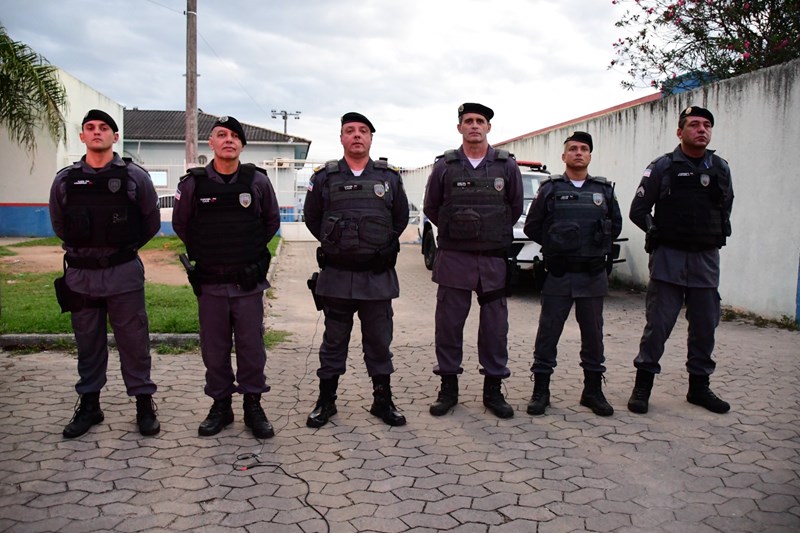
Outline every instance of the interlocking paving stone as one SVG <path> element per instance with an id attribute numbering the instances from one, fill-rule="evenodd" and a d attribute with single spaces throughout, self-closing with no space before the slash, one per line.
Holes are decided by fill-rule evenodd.
<path id="1" fill-rule="evenodd" d="M 0 357 L 0 531 L 83 531 L 325 532 L 321 512 L 336 533 L 386 532 L 531 533 L 584 531 L 645 532 L 747 532 L 800 530 L 800 380 L 800 333 L 723 321 L 718 330 L 713 390 L 732 404 L 732 412 L 719 416 L 687 403 L 685 362 L 686 320 L 681 316 L 666 349 L 647 415 L 630 414 L 625 407 L 635 375 L 632 363 L 644 323 L 644 295 L 615 289 L 605 302 L 606 396 L 615 408 L 613 417 L 597 417 L 579 404 L 583 378 L 579 364 L 580 336 L 573 318 L 568 319 L 559 348 L 559 365 L 551 383 L 552 405 L 544 416 L 530 417 L 524 411 L 532 389 L 529 367 L 539 310 L 538 294 L 525 287 L 508 300 L 510 322 L 509 345 L 511 378 L 504 381 L 504 392 L 515 410 L 514 419 L 499 420 L 484 409 L 476 354 L 477 302 L 467 322 L 459 403 L 450 414 L 434 418 L 427 413 L 441 382 L 431 371 L 434 362 L 433 319 L 436 289 L 422 263 L 417 245 L 403 245 L 398 267 L 402 297 L 394 302 L 395 318 L 393 389 L 397 406 L 406 414 L 408 425 L 392 429 L 368 413 L 373 391 L 363 365 L 358 324 L 354 330 L 347 373 L 340 382 L 338 413 L 325 428 L 309 429 L 304 424 L 319 391 L 315 373 L 322 330 L 304 282 L 314 268 L 314 243 L 284 243 L 267 306 L 266 325 L 293 333 L 287 341 L 269 351 L 267 372 L 272 391 L 262 399 L 277 436 L 259 443 L 243 425 L 240 399 L 234 402 L 235 422 L 215 437 L 198 437 L 197 428 L 212 402 L 203 394 L 204 371 L 199 354 L 153 355 L 161 434 L 143 438 L 136 430 L 134 401 L 125 394 L 116 353 L 111 351 L 107 384 L 100 398 L 107 419 L 78 439 L 64 440 L 60 432 L 74 411 L 75 357 L 57 351 Z"/>

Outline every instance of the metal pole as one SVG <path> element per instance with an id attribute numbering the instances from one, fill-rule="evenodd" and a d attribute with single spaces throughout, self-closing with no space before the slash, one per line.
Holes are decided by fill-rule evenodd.
<path id="1" fill-rule="evenodd" d="M 187 0 L 186 16 L 187 20 L 186 43 L 186 109 L 185 126 L 186 166 L 195 166 L 197 162 L 198 115 L 197 94 L 197 0 Z"/>

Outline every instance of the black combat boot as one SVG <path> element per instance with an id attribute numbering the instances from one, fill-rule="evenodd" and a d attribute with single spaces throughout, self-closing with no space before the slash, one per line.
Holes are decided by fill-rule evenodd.
<path id="1" fill-rule="evenodd" d="M 387 424 L 391 426 L 401 426 L 406 424 L 406 419 L 396 408 L 392 400 L 390 381 L 390 375 L 382 375 L 372 377 L 373 385 L 373 391 L 374 401 L 369 413 L 380 418 Z"/>
<path id="2" fill-rule="evenodd" d="M 594 372 L 584 370 L 584 388 L 580 400 L 580 405 L 588 407 L 598 416 L 611 416 L 614 412 L 613 408 L 607 401 L 602 390 L 602 386 L 603 372 Z"/>
<path id="3" fill-rule="evenodd" d="M 199 436 L 211 436 L 217 434 L 225 427 L 233 422 L 234 418 L 232 407 L 232 398 L 229 396 L 225 398 L 214 400 L 206 419 L 201 423 L 198 429 Z"/>
<path id="4" fill-rule="evenodd" d="M 137 419 L 140 434 L 147 436 L 156 435 L 160 430 L 160 424 L 156 415 L 157 409 L 151 394 L 136 395 Z"/>
<path id="5" fill-rule="evenodd" d="M 628 402 L 628 410 L 635 413 L 643 414 L 648 412 L 649 399 L 653 385 L 655 374 L 651 372 L 641 369 L 637 369 L 634 388 Z"/>
<path id="6" fill-rule="evenodd" d="M 431 405 L 429 410 L 431 415 L 436 416 L 441 416 L 449 412 L 458 402 L 458 376 L 454 374 L 452 375 L 441 375 L 441 387 L 436 401 Z"/>
<path id="7" fill-rule="evenodd" d="M 527 407 L 527 413 L 531 415 L 541 415 L 545 413 L 546 407 L 550 405 L 550 393 L 549 389 L 550 379 L 550 374 L 538 373 L 534 373 L 534 386 L 531 399 Z"/>
<path id="8" fill-rule="evenodd" d="M 337 413 L 335 401 L 337 398 L 336 392 L 338 387 L 338 375 L 331 378 L 321 378 L 319 384 L 319 396 L 315 408 L 310 414 L 307 419 L 306 426 L 313 428 L 318 428 L 328 423 L 329 419 Z"/>
<path id="9" fill-rule="evenodd" d="M 483 404 L 494 414 L 498 417 L 504 419 L 513 417 L 513 409 L 506 401 L 501 391 L 501 378 L 495 377 L 485 376 L 483 390 Z"/>
<path id="10" fill-rule="evenodd" d="M 261 398 L 261 394 L 244 394 L 243 406 L 244 414 L 244 421 L 246 426 L 251 429 L 254 436 L 260 439 L 266 439 L 274 436 L 274 430 L 260 404 Z"/>
<path id="11" fill-rule="evenodd" d="M 64 429 L 62 433 L 64 438 L 75 438 L 84 434 L 94 425 L 98 424 L 104 420 L 104 415 L 99 404 L 99 392 L 87 393 L 80 396 L 79 403 L 70 422 Z"/>
<path id="12" fill-rule="evenodd" d="M 686 400 L 690 403 L 701 406 L 712 412 L 721 414 L 730 411 L 730 404 L 717 397 L 708 386 L 710 381 L 709 376 L 689 374 L 689 389 Z"/>

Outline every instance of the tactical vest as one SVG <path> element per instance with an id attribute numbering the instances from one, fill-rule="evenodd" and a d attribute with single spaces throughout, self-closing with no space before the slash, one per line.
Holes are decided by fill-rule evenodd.
<path id="1" fill-rule="evenodd" d="M 666 192 L 655 204 L 654 222 L 657 230 L 658 243 L 681 249 L 693 251 L 723 247 L 726 243 L 726 237 L 730 235 L 730 223 L 724 207 L 725 197 L 730 185 L 722 170 L 720 158 L 712 155 L 712 168 L 695 170 L 689 163 L 681 161 L 672 161 L 665 174 L 667 182 Z"/>
<path id="2" fill-rule="evenodd" d="M 612 234 L 612 222 L 610 218 L 611 204 L 613 197 L 612 188 L 604 178 L 589 178 L 582 188 L 572 186 L 566 176 L 557 176 L 550 179 L 553 186 L 553 210 L 551 220 L 544 232 L 543 255 L 548 259 L 561 257 L 570 260 L 584 261 L 592 259 L 604 259 L 611 251 L 613 243 Z M 602 183 L 604 191 L 592 192 L 586 189 L 590 183 Z"/>
<path id="3" fill-rule="evenodd" d="M 237 182 L 228 184 L 222 184 L 209 179 L 205 167 L 191 168 L 188 175 L 195 176 L 195 199 L 196 213 L 189 223 L 189 239 L 187 250 L 190 258 L 196 261 L 199 267 L 230 267 L 229 271 L 234 271 L 262 260 L 268 255 L 268 235 L 256 208 L 252 187 L 256 167 L 251 164 L 242 164 L 239 168 Z"/>
<path id="4" fill-rule="evenodd" d="M 143 220 L 139 208 L 128 196 L 128 166 L 122 167 L 114 165 L 110 169 L 94 174 L 85 173 L 82 169 L 71 168 L 66 177 L 65 242 L 70 247 L 114 247 L 121 248 L 134 246 L 141 240 Z"/>
<path id="5" fill-rule="evenodd" d="M 506 189 L 509 181 L 505 175 L 506 161 L 510 154 L 504 150 L 498 150 L 495 159 L 479 172 L 459 159 L 457 151 L 451 150 L 444 154 L 446 168 L 443 179 L 444 202 L 440 210 L 437 242 L 439 247 L 447 250 L 470 251 L 502 251 L 509 247 L 513 241 L 513 225 L 515 221 L 511 220 L 511 207 L 506 199 Z"/>
<path id="6" fill-rule="evenodd" d="M 373 168 L 379 171 L 377 177 L 369 176 L 350 176 L 340 171 L 338 160 L 327 161 L 324 168 L 327 176 L 325 187 L 328 201 L 324 208 L 321 230 L 321 247 L 325 255 L 340 264 L 346 266 L 342 261 L 349 263 L 356 267 L 360 264 L 365 264 L 374 258 L 376 253 L 386 248 L 393 240 L 394 234 L 391 208 L 393 199 L 393 194 L 388 180 L 379 179 L 383 170 L 388 170 L 388 164 L 383 160 L 373 161 Z"/>

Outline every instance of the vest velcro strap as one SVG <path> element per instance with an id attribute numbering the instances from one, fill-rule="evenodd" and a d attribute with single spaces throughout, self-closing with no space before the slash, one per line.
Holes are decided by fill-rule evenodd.
<path id="1" fill-rule="evenodd" d="M 89 257 L 82 257 L 66 254 L 65 259 L 68 266 L 74 268 L 96 270 L 115 266 L 129 262 L 137 257 L 137 251 L 130 249 L 123 249 L 108 256 L 99 258 Z"/>

